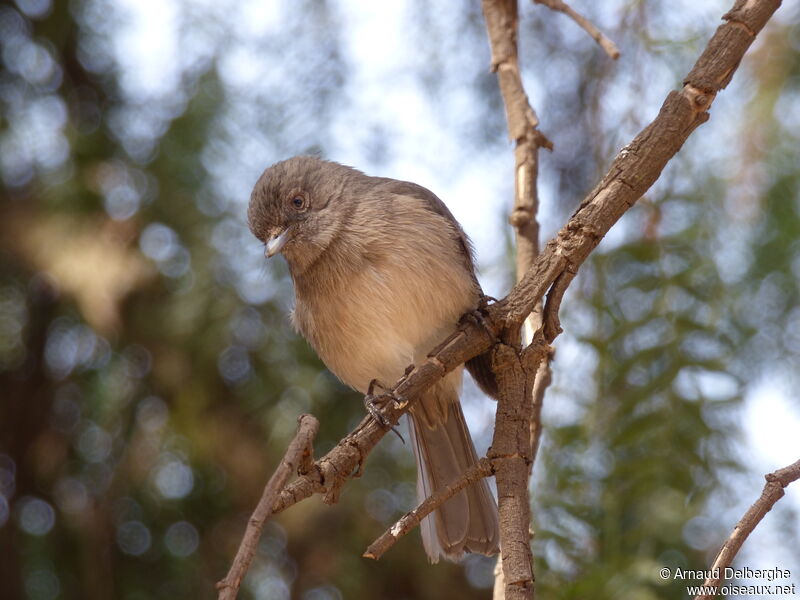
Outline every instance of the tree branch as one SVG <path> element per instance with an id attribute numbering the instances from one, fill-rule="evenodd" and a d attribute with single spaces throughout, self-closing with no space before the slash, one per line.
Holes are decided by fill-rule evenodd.
<path id="1" fill-rule="evenodd" d="M 516 347 L 500 343 L 492 349 L 492 367 L 498 382 L 499 395 L 494 434 L 489 453 L 497 481 L 501 556 L 503 580 L 503 600 L 526 600 L 534 597 L 534 580 L 529 528 L 531 520 L 528 482 L 531 464 L 529 433 L 533 400 L 533 389 L 537 371 L 549 349 L 539 331 L 531 344 L 520 353 Z"/>
<path id="2" fill-rule="evenodd" d="M 518 33 L 518 6 L 516 0 L 483 0 L 482 4 L 492 55 L 492 70 L 496 72 L 506 114 L 509 137 L 515 144 L 515 175 L 514 206 L 508 220 L 515 230 L 517 282 L 526 273 L 539 253 L 539 225 L 537 218 L 539 204 L 537 184 L 539 149 L 544 147 L 552 150 L 552 144 L 538 129 L 538 118 L 525 92 L 519 67 L 517 39 Z M 523 402 L 513 410 L 526 412 L 530 439 L 527 443 L 527 449 L 520 447 L 522 440 L 518 434 L 507 432 L 519 446 L 507 452 L 521 458 L 527 464 L 528 476 L 521 480 L 504 472 L 497 473 L 498 494 L 519 495 L 527 500 L 530 474 L 533 463 L 533 432 L 541 432 L 541 408 L 545 390 L 550 380 L 549 351 L 541 364 L 530 373 L 525 372 L 523 376 L 535 378 L 532 385 L 523 385 L 521 389 L 532 389 L 534 395 L 531 402 L 522 400 L 512 390 L 501 390 L 500 398 L 507 402 Z M 533 593 L 532 557 L 527 542 L 521 554 L 517 545 L 502 542 L 496 578 L 496 597 L 510 597 L 522 590 L 522 594 Z M 525 322 L 524 341 L 529 344 L 541 326 L 543 309 L 539 301 Z M 501 541 L 519 537 L 510 532 L 502 532 L 502 526 L 523 526 L 523 535 L 527 535 L 529 523 L 501 519 Z M 503 571 L 507 567 L 521 575 L 513 579 L 514 590 L 509 592 L 505 581 L 512 581 L 512 573 Z M 497 466 L 501 472 L 505 468 L 516 470 L 518 465 L 506 461 Z M 509 332 L 505 339 L 513 342 L 516 332 Z M 500 411 L 502 407 L 498 407 L 498 425 L 500 421 Z"/>
<path id="3" fill-rule="evenodd" d="M 425 361 L 416 366 L 406 375 L 382 398 L 387 399 L 380 411 L 386 422 L 396 425 L 399 419 L 428 387 L 459 365 L 488 349 L 493 343 L 500 331 L 499 324 L 487 317 L 483 324 L 464 319 L 455 332 L 429 354 Z M 382 427 L 367 414 L 355 429 L 344 438 L 329 452 L 315 463 L 313 469 L 290 484 L 282 492 L 273 507 L 273 512 L 278 513 L 315 493 L 324 493 L 323 501 L 330 504 L 335 503 L 343 484 L 358 472 L 362 463 L 388 430 Z"/>
<path id="4" fill-rule="evenodd" d="M 737 524 L 729 537 L 722 546 L 711 567 L 712 573 L 719 573 L 717 577 L 705 579 L 704 587 L 711 587 L 718 588 L 723 578 L 722 575 L 726 567 L 730 567 L 741 546 L 750 534 L 779 499 L 783 497 L 787 486 L 800 478 L 800 459 L 793 464 L 765 475 L 766 482 L 760 496 L 747 511 Z M 694 600 L 708 600 L 716 594 L 698 594 Z"/>
<path id="5" fill-rule="evenodd" d="M 545 339 L 551 342 L 563 331 L 560 324 L 559 312 L 563 296 L 577 273 L 567 267 L 554 282 L 548 293 L 543 312 L 543 322 Z"/>
<path id="6" fill-rule="evenodd" d="M 491 61 L 492 69 L 497 75 L 505 109 L 509 137 L 515 144 L 515 180 L 514 205 L 508 221 L 514 227 L 516 242 L 516 267 L 518 280 L 528 270 L 539 252 L 539 226 L 537 219 L 539 201 L 537 188 L 538 168 L 538 152 L 540 148 L 552 149 L 552 144 L 538 129 L 538 118 L 525 92 L 519 68 L 517 42 L 518 23 L 517 4 L 515 0 L 484 0 L 482 6 L 492 53 Z"/>
<path id="7" fill-rule="evenodd" d="M 289 477 L 301 466 L 310 466 L 313 455 L 312 443 L 319 429 L 319 422 L 313 415 L 303 414 L 298 419 L 298 430 L 294 438 L 290 443 L 282 460 L 265 487 L 261 498 L 249 521 L 234 561 L 226 577 L 217 583 L 218 600 L 235 600 L 242 581 L 251 563 L 266 520 L 270 516 L 276 498 L 285 485 Z"/>
<path id="8" fill-rule="evenodd" d="M 377 560 L 397 542 L 401 537 L 409 532 L 415 527 L 428 515 L 450 498 L 469 485 L 481 479 L 493 475 L 493 470 L 491 464 L 486 458 L 482 458 L 474 465 L 468 469 L 456 480 L 427 498 L 414 509 L 408 512 L 371 544 L 363 554 L 364 558 L 371 558 Z"/>
<path id="9" fill-rule="evenodd" d="M 529 436 L 531 467 L 531 472 L 537 456 L 540 443 L 542 430 L 541 415 L 545 393 L 552 381 L 552 374 L 551 363 L 554 352 L 551 348 L 540 364 L 537 370 L 532 392 L 533 396 L 532 401 L 532 412 L 529 425 Z"/>
<path id="10" fill-rule="evenodd" d="M 561 0 L 533 0 L 534 3 L 546 6 L 552 10 L 564 13 L 571 18 L 594 39 L 607 54 L 611 58 L 615 60 L 619 58 L 620 53 L 616 45 L 608 38 L 590 21 Z"/>

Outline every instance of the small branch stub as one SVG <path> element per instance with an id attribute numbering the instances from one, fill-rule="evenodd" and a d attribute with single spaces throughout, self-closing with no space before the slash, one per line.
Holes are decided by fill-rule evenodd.
<path id="1" fill-rule="evenodd" d="M 620 52 L 615 43 L 606 36 L 589 20 L 577 12 L 562 0 L 533 0 L 534 3 L 546 6 L 552 10 L 564 13 L 576 22 L 603 49 L 609 57 L 615 60 L 619 58 Z"/>

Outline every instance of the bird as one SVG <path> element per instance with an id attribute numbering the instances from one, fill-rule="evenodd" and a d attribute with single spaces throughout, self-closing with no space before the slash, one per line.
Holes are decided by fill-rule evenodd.
<path id="1" fill-rule="evenodd" d="M 362 394 L 371 393 L 373 385 L 391 386 L 413 365 L 425 360 L 427 353 L 452 332 L 462 316 L 478 308 L 484 296 L 476 275 L 471 243 L 450 210 L 434 193 L 416 183 L 366 175 L 357 169 L 313 156 L 295 156 L 269 166 L 255 183 L 247 211 L 249 229 L 263 244 L 267 259 L 279 253 L 285 258 L 295 291 L 295 303 L 290 318 L 295 329 L 304 336 L 330 371 L 346 384 Z M 429 388 L 409 410 L 409 432 L 417 466 L 417 495 L 420 502 L 459 477 L 478 460 L 459 400 L 463 367 L 458 367 Z M 499 551 L 498 507 L 485 478 L 456 493 L 420 523 L 424 549 L 431 564 L 442 558 L 457 562 L 468 552 L 492 555 Z M 496 388 L 486 354 L 466 363 L 481 388 L 491 395 Z"/>

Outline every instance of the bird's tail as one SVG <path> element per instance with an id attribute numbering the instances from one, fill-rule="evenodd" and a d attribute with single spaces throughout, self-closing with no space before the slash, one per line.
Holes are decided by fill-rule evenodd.
<path id="1" fill-rule="evenodd" d="M 477 462 L 477 455 L 465 421 L 456 390 L 448 385 L 437 386 L 420 399 L 421 406 L 409 413 L 412 444 L 417 462 L 417 495 L 420 502 L 458 478 L 468 468 Z M 459 560 L 465 551 L 491 555 L 499 552 L 499 527 L 497 506 L 485 478 L 481 479 L 450 498 L 421 523 L 423 543 L 430 561 L 435 564 L 441 556 L 449 560 Z M 431 418 L 431 411 L 425 409 L 437 405 L 438 418 Z"/>

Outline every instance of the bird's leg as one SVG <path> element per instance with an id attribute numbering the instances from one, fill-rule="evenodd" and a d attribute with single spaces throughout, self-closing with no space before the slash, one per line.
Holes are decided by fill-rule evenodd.
<path id="1" fill-rule="evenodd" d="M 369 384 L 367 393 L 364 399 L 364 406 L 371 417 L 383 428 L 392 430 L 405 445 L 405 440 L 396 427 L 386 420 L 381 411 L 388 401 L 398 402 L 390 389 L 381 384 L 377 379 L 373 379 Z M 376 396 L 374 393 L 376 387 L 380 388 L 384 393 Z"/>
<path id="2" fill-rule="evenodd" d="M 486 318 L 485 312 L 490 302 L 498 302 L 495 298 L 486 295 L 482 295 L 479 301 L 478 307 L 464 314 L 460 319 L 460 323 L 469 322 L 482 327 L 489 336 L 493 343 L 497 343 L 499 340 Z"/>
<path id="3" fill-rule="evenodd" d="M 369 385 L 367 393 L 364 398 L 364 405 L 367 411 L 372 417 L 381 427 L 387 428 L 391 425 L 383 416 L 380 411 L 386 403 L 387 399 L 385 395 L 375 396 L 374 391 L 377 386 L 386 392 L 386 388 L 376 379 L 372 379 Z"/>

